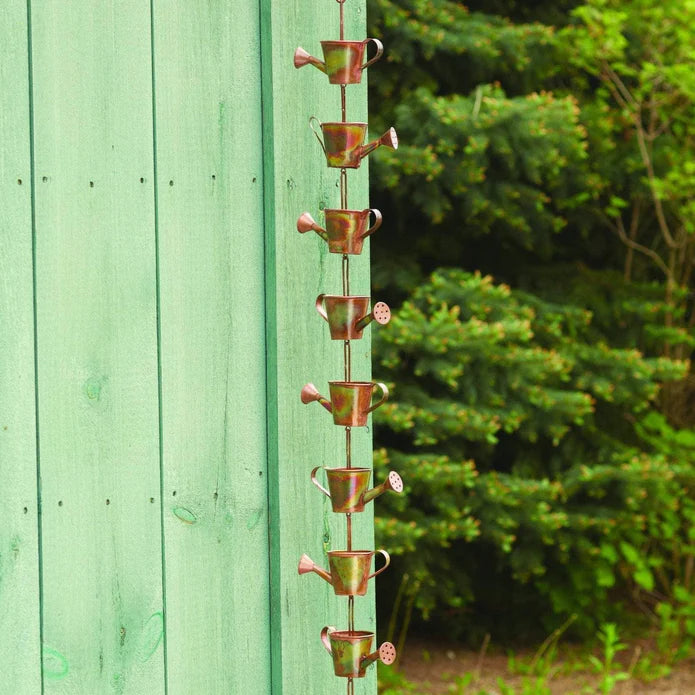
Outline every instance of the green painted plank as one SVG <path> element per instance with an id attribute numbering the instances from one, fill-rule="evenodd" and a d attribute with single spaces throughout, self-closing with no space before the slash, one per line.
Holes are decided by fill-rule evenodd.
<path id="1" fill-rule="evenodd" d="M 259 38 L 257 6 L 241 3 L 232 12 L 229 5 L 203 0 L 156 0 L 154 7 L 161 324 L 162 400 L 164 467 L 168 669 L 168 694 L 270 693 L 267 480 L 265 418 L 264 282 Z"/>
<path id="2" fill-rule="evenodd" d="M 32 3 L 34 101 L 38 377 L 42 504 L 43 615 L 45 692 L 92 695 L 112 693 L 156 695 L 164 692 L 158 393 L 151 72 L 150 9 L 148 0 L 104 0 L 98 3 L 58 0 L 37 0 Z"/>
<path id="3" fill-rule="evenodd" d="M 273 695 L 345 693 L 345 680 L 333 676 L 331 660 L 318 639 L 322 626 L 330 624 L 347 629 L 347 599 L 334 597 L 331 587 L 314 575 L 300 577 L 297 573 L 298 558 L 305 551 L 317 562 L 326 563 L 324 550 L 346 548 L 344 517 L 332 513 L 327 499 L 310 484 L 309 474 L 314 465 L 344 466 L 344 429 L 334 426 L 330 415 L 316 404 L 302 405 L 299 396 L 302 385 L 312 380 L 323 394 L 327 392 L 327 380 L 343 378 L 342 343 L 329 341 L 327 327 L 313 308 L 319 292 L 341 293 L 341 256 L 328 253 L 325 243 L 312 233 L 301 237 L 294 228 L 298 215 L 306 209 L 320 221 L 320 209 L 339 206 L 338 170 L 327 168 L 319 146 L 307 125 L 311 114 L 325 121 L 340 120 L 340 90 L 312 67 L 294 70 L 292 57 L 297 44 L 320 56 L 320 40 L 338 38 L 339 4 L 313 1 L 279 3 L 262 0 L 266 219 L 269 423 L 271 526 L 271 599 L 273 647 Z M 368 207 L 366 165 L 349 173 L 349 206 L 359 208 Z M 354 518 L 354 548 L 373 548 L 372 507 Z M 351 292 L 369 294 L 368 251 L 351 260 Z M 346 38 L 365 38 L 363 1 L 346 2 Z M 362 380 L 370 378 L 369 337 L 353 343 L 353 379 Z M 353 465 L 371 466 L 371 434 L 364 428 L 353 433 Z M 347 87 L 348 119 L 366 120 L 366 85 Z M 356 629 L 374 628 L 374 601 L 373 594 L 357 599 Z M 371 667 L 367 678 L 355 681 L 357 693 L 376 693 L 375 669 Z"/>
<path id="4" fill-rule="evenodd" d="M 0 92 L 3 96 L 0 108 L 0 197 L 0 367 L 0 506 L 3 512 L 0 536 L 0 634 L 12 637 L 0 640 L 0 662 L 3 667 L 0 689 L 18 695 L 34 695 L 41 692 L 40 659 L 39 591 L 34 364 L 31 197 L 27 11 L 25 3 L 16 2 L 7 4 L 0 13 L 0 34 L 3 38 L 0 63 Z"/>

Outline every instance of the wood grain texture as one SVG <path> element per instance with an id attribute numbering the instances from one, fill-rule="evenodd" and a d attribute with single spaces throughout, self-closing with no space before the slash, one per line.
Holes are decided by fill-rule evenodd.
<path id="1" fill-rule="evenodd" d="M 339 8 L 336 2 L 318 3 L 300 0 L 284 3 L 262 0 L 263 80 L 267 282 L 268 366 L 271 526 L 271 628 L 273 636 L 273 695 L 321 695 L 345 692 L 346 682 L 333 676 L 331 659 L 318 638 L 324 624 L 347 629 L 347 599 L 335 597 L 330 586 L 314 575 L 297 576 L 297 562 L 303 551 L 325 567 L 327 550 L 346 548 L 344 516 L 333 514 L 328 500 L 310 484 L 310 471 L 315 465 L 344 466 L 344 429 L 334 425 L 331 416 L 317 404 L 303 405 L 298 397 L 304 383 L 311 381 L 326 395 L 328 379 L 343 379 L 342 343 L 330 340 L 326 326 L 313 307 L 318 293 L 341 293 L 341 256 L 329 253 L 325 243 L 315 234 L 298 235 L 295 226 L 298 215 L 306 209 L 320 222 L 322 208 L 339 206 L 339 170 L 326 168 L 323 153 L 307 124 L 313 114 L 323 121 L 340 121 L 340 87 L 329 84 L 325 76 L 311 66 L 296 71 L 291 58 L 298 44 L 314 55 L 321 55 L 319 40 L 338 38 Z M 361 209 L 368 206 L 367 165 L 349 173 L 349 206 Z M 369 295 L 369 256 L 367 251 L 351 260 L 351 292 Z M 373 525 L 371 505 L 365 513 L 354 515 L 354 548 L 373 548 Z M 363 1 L 346 2 L 346 38 L 365 38 Z M 369 380 L 370 346 L 368 337 L 353 343 L 353 379 Z M 353 465 L 371 466 L 371 435 L 367 428 L 357 428 L 353 434 Z M 364 85 L 347 87 L 348 119 L 366 121 L 366 90 Z M 374 628 L 374 601 L 371 587 L 369 596 L 356 599 L 356 629 Z M 355 681 L 357 693 L 376 693 L 375 667 L 371 667 L 366 678 Z"/>
<path id="2" fill-rule="evenodd" d="M 235 6 L 203 0 L 156 0 L 154 7 L 161 324 L 162 398 L 164 464 L 168 671 L 169 695 L 248 693 L 270 693 L 270 661 L 265 376 L 264 277 L 259 30 L 258 7 L 246 2 Z"/>
<path id="3" fill-rule="evenodd" d="M 0 63 L 0 132 L 0 222 L 0 509 L 3 513 L 0 528 L 0 632 L 5 638 L 0 640 L 1 690 L 18 695 L 34 695 L 41 692 L 40 651 L 40 614 L 35 412 L 30 142 L 27 10 L 25 3 L 13 2 L 6 5 L 0 13 L 0 34 L 3 38 Z"/>
<path id="4" fill-rule="evenodd" d="M 41 460 L 44 654 L 43 661 L 45 692 L 75 695 L 164 693 L 158 390 L 151 74 L 150 7 L 148 0 L 106 0 L 96 3 L 60 0 L 37 0 L 32 3 L 35 148 L 37 315 L 40 452 Z"/>

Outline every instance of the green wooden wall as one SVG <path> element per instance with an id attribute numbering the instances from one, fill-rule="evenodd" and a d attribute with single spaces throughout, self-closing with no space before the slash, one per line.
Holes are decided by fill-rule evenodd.
<path id="1" fill-rule="evenodd" d="M 259 0 L 6 0 L 0 13 L 0 506 L 0 692 L 14 695 L 221 694 L 322 695 L 345 692 L 345 682 L 335 678 L 318 634 L 326 623 L 346 627 L 346 604 L 317 576 L 299 577 L 295 568 L 302 551 L 319 560 L 326 549 L 344 547 L 344 523 L 308 479 L 313 465 L 342 465 L 345 437 L 322 408 L 300 404 L 299 390 L 309 380 L 325 391 L 327 380 L 342 377 L 342 345 L 329 341 L 326 326 L 312 308 L 318 292 L 340 292 L 340 261 L 316 235 L 299 236 L 294 227 L 298 213 L 339 205 L 338 171 L 328 170 L 307 123 L 312 114 L 329 121 L 339 118 L 339 90 L 314 69 L 294 70 L 291 56 L 298 43 L 316 54 L 320 39 L 338 37 L 338 4 L 331 0 Z M 347 37 L 364 37 L 364 1 L 347 0 Z M 348 86 L 348 118 L 366 121 L 366 86 Z M 350 175 L 350 204 L 368 207 L 366 166 Z M 352 292 L 369 293 L 367 253 L 352 262 Z M 373 547 L 371 509 L 355 520 L 355 547 Z M 353 348 L 353 375 L 369 379 L 369 338 Z M 368 466 L 372 442 L 368 428 L 353 435 L 354 461 Z M 374 628 L 373 595 L 357 600 L 358 629 Z M 360 695 L 375 692 L 375 668 L 355 688 Z"/>

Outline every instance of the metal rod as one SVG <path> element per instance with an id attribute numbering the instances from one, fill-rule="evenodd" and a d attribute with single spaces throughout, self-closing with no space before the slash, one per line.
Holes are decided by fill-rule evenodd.
<path id="1" fill-rule="evenodd" d="M 340 201 L 342 209 L 348 209 L 347 171 L 343 167 L 340 174 Z M 342 274 L 343 294 L 348 296 L 350 291 L 349 272 L 349 256 L 344 253 L 342 261 Z M 345 381 L 351 381 L 351 345 L 348 339 L 344 344 L 344 365 Z M 348 596 L 348 631 L 354 631 L 354 596 Z M 346 464 L 349 469 L 352 465 L 351 458 L 351 428 L 346 426 Z M 346 86 L 341 84 L 341 122 L 347 122 L 346 99 Z M 346 517 L 347 529 L 347 549 L 352 551 L 352 514 L 348 513 Z M 344 0 L 338 0 L 340 11 L 340 40 L 344 40 L 345 29 L 344 14 Z M 350 676 L 347 681 L 347 695 L 354 695 L 354 679 Z"/>
<path id="2" fill-rule="evenodd" d="M 347 172 L 345 168 L 342 168 L 340 175 L 340 186 L 341 202 L 341 206 L 343 209 L 347 209 L 347 198 L 348 194 L 347 183 Z"/>
<path id="3" fill-rule="evenodd" d="M 344 0 L 339 0 L 340 8 L 340 40 L 344 40 Z"/>
<path id="4" fill-rule="evenodd" d="M 342 277 L 343 291 L 345 295 L 349 295 L 350 286 L 350 282 L 349 271 L 350 267 L 349 256 L 346 254 L 344 254 L 342 260 Z"/>

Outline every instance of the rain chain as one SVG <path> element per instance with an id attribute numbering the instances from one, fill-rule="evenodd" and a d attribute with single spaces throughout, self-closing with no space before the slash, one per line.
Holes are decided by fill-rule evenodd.
<path id="1" fill-rule="evenodd" d="M 385 570 L 391 560 L 385 550 L 361 550 L 352 548 L 352 515 L 363 511 L 366 504 L 388 490 L 401 493 L 404 486 L 398 473 L 391 471 L 383 483 L 369 489 L 371 468 L 352 466 L 351 441 L 352 428 L 366 426 L 368 414 L 388 399 L 388 389 L 384 383 L 352 381 L 351 366 L 351 341 L 362 338 L 364 328 L 373 321 L 383 325 L 390 321 L 390 309 L 384 302 L 377 302 L 369 312 L 370 297 L 350 295 L 350 255 L 360 255 L 365 238 L 377 230 L 382 222 L 381 212 L 374 209 L 353 210 L 348 208 L 347 169 L 357 169 L 364 157 L 381 145 L 397 149 L 398 141 L 395 129 L 391 128 L 377 140 L 364 144 L 368 123 L 346 121 L 346 85 L 360 83 L 363 70 L 381 57 L 384 47 L 378 39 L 368 38 L 362 41 L 344 40 L 344 0 L 338 0 L 340 11 L 340 41 L 321 41 L 324 60 L 313 57 L 300 47 L 295 51 L 294 64 L 296 68 L 311 64 L 327 75 L 330 84 L 340 85 L 341 103 L 341 122 L 321 122 L 313 115 L 309 123 L 324 152 L 328 168 L 340 168 L 340 209 L 325 209 L 325 227 L 319 226 L 308 212 L 302 213 L 297 222 L 297 230 L 302 233 L 313 230 L 326 241 L 330 252 L 342 255 L 342 295 L 320 294 L 316 300 L 316 308 L 321 317 L 328 322 L 331 340 L 344 341 L 344 381 L 329 381 L 330 400 L 321 395 L 312 383 L 305 385 L 301 392 L 302 403 L 318 402 L 332 414 L 334 424 L 345 428 L 345 467 L 332 468 L 316 467 L 311 472 L 312 483 L 330 499 L 334 513 L 345 514 L 347 525 L 346 550 L 328 550 L 328 570 L 318 566 L 305 554 L 299 561 L 299 574 L 314 572 L 331 584 L 336 595 L 348 597 L 348 625 L 346 631 L 330 626 L 323 627 L 320 638 L 332 658 L 335 676 L 347 678 L 347 695 L 354 695 L 354 678 L 364 678 L 368 665 L 378 660 L 385 664 L 392 664 L 397 656 L 394 646 L 387 641 L 373 652 L 374 632 L 354 629 L 354 597 L 366 595 L 368 580 Z M 372 558 L 380 553 L 386 562 L 379 570 L 371 573 Z M 372 58 L 364 62 L 369 43 L 374 43 L 377 51 Z M 320 470 L 324 471 L 328 488 L 324 487 L 317 477 Z M 377 400 L 372 402 L 375 392 L 380 392 Z"/>

